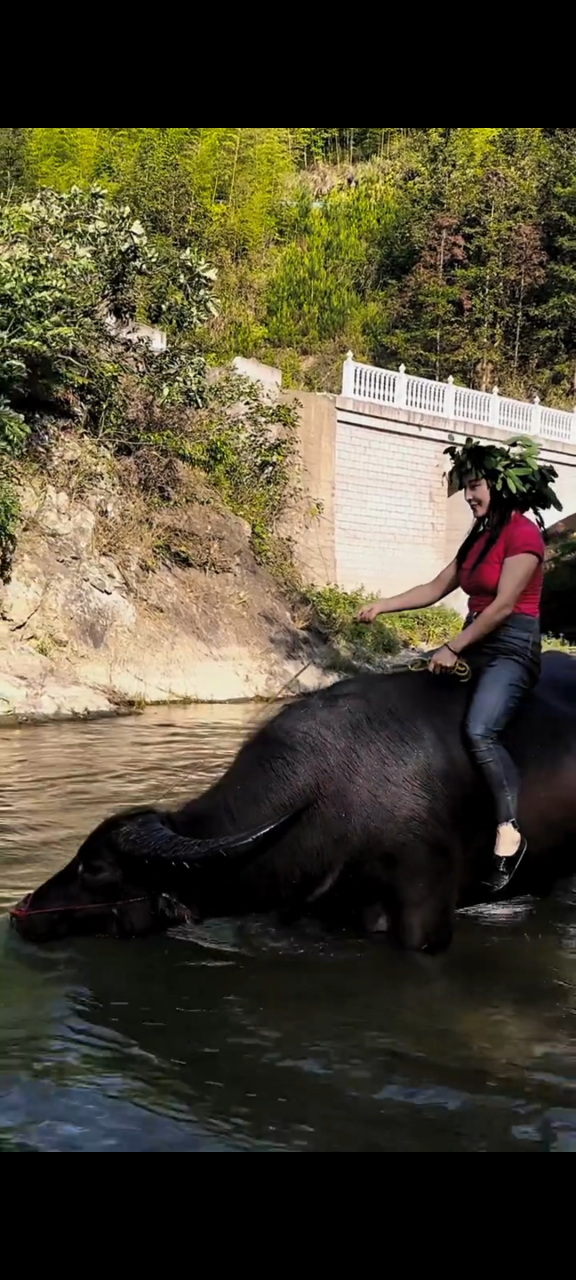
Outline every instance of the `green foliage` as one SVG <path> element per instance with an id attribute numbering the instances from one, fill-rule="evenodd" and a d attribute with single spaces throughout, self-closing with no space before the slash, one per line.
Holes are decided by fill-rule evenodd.
<path id="1" fill-rule="evenodd" d="M 538 463 L 539 446 L 536 440 L 529 437 L 511 438 L 504 446 L 480 444 L 469 436 L 463 446 L 451 446 L 443 452 L 450 457 L 452 465 L 449 475 L 450 484 L 455 489 L 463 489 L 470 478 L 484 478 L 499 493 L 513 501 L 521 511 L 532 510 L 538 517 L 542 511 L 553 507 L 561 512 L 562 506 L 552 487 L 557 478 L 556 468 Z"/>
<path id="2" fill-rule="evenodd" d="M 8 197 L 15 191 L 21 191 L 27 188 L 29 184 L 27 149 L 27 135 L 29 131 L 24 129 L 0 129 L 0 199 Z"/>
<path id="3" fill-rule="evenodd" d="M 146 295 L 147 315 L 150 321 L 173 333 L 187 336 L 217 313 L 217 307 L 212 288 L 218 272 L 204 261 L 195 248 L 189 246 L 184 250 L 172 254 L 165 252 L 158 263 Z"/>
<path id="4" fill-rule="evenodd" d="M 16 413 L 5 398 L 0 398 L 0 464 L 3 458 L 18 458 L 24 450 L 29 436 L 29 428 L 22 414 Z"/>
<path id="5" fill-rule="evenodd" d="M 95 363 L 102 374 L 103 358 L 100 353 L 110 348 L 110 337 L 104 321 L 107 313 L 125 317 L 133 312 L 136 277 L 150 266 L 143 227 L 131 217 L 129 210 L 110 205 L 99 188 L 85 195 L 76 188 L 64 196 L 48 191 L 20 204 L 8 202 L 0 210 L 0 395 L 13 409 L 32 410 L 43 405 L 50 405 L 90 388 Z"/>
<path id="6" fill-rule="evenodd" d="M 152 319 L 161 318 L 179 337 L 164 358 L 153 359 L 144 345 L 137 354 L 164 401 L 199 404 L 205 369 L 190 341 L 196 329 L 213 313 L 212 289 L 214 273 L 192 247 L 178 252 L 173 272 L 169 275 L 141 225 L 127 206 L 110 203 L 103 189 L 96 186 L 85 192 L 76 187 L 62 194 L 47 190 L 22 203 L 7 202 L 0 210 L 0 423 L 5 436 L 10 429 L 13 444 L 25 425 L 13 415 L 55 407 L 62 412 L 80 407 L 87 425 L 101 434 L 113 435 L 125 410 L 122 380 L 133 363 L 123 354 L 115 339 L 113 322 L 135 318 L 143 279 L 150 281 L 149 292 L 154 307 Z"/>
<path id="7" fill-rule="evenodd" d="M 256 382 L 228 373 L 220 378 L 208 389 L 205 407 L 194 416 L 189 438 L 180 437 L 175 445 L 180 457 L 205 472 L 230 509 L 250 524 L 254 551 L 261 562 L 272 563 L 278 550 L 272 543 L 281 516 L 292 490 L 292 465 L 296 448 L 297 407 L 266 398 Z"/>
<path id="8" fill-rule="evenodd" d="M 394 615 L 380 616 L 369 626 L 357 623 L 356 616 L 361 607 L 376 597 L 366 595 L 363 591 L 346 592 L 336 587 L 327 587 L 317 590 L 307 589 L 306 596 L 314 611 L 320 629 L 326 637 L 336 642 L 344 655 L 354 659 L 368 661 L 372 658 L 400 653 L 403 648 L 435 649 L 461 629 L 461 619 L 454 610 L 438 607 Z"/>
<path id="9" fill-rule="evenodd" d="M 52 188 L 62 193 L 74 186 L 90 186 L 97 178 L 97 166 L 104 135 L 107 131 L 95 129 L 27 129 L 26 149 L 28 166 L 37 188 Z"/>
<path id="10" fill-rule="evenodd" d="M 205 396 L 206 362 L 202 356 L 188 353 L 185 346 L 173 344 L 163 352 L 157 354 L 147 373 L 146 383 L 159 405 L 167 407 L 196 407 L 203 403 Z"/>
<path id="11" fill-rule="evenodd" d="M 29 430 L 22 415 L 14 412 L 5 398 L 0 396 L 0 582 L 5 582 L 9 580 L 16 544 L 20 515 L 20 505 L 16 488 L 12 477 L 14 461 L 23 454 L 29 435 Z"/>
<path id="12" fill-rule="evenodd" d="M 234 437 L 234 407 L 217 402 L 216 392 L 204 411 L 205 363 L 218 364 L 237 354 L 258 355 L 281 365 L 287 383 L 338 391 L 342 357 L 350 346 L 359 358 L 387 365 L 403 362 L 414 372 L 526 396 L 536 393 L 554 403 L 573 406 L 576 360 L 576 129 L 37 129 L 0 129 L 0 232 L 0 456 L 8 461 L 33 442 L 37 415 L 47 412 L 80 424 L 126 454 L 141 445 L 173 458 L 189 457 L 206 468 L 227 500 L 250 521 L 261 556 L 273 556 L 271 536 L 287 470 L 279 409 L 259 407 L 241 395 Z M 121 350 L 106 318 L 161 324 L 169 334 L 168 351 L 152 359 L 144 346 Z M 511 466 L 507 476 L 517 488 L 524 483 L 518 467 Z M 221 305 L 216 309 L 213 290 L 216 267 Z M 242 460 L 238 440 L 254 457 Z"/>
<path id="13" fill-rule="evenodd" d="M 162 237 L 185 249 L 192 233 L 200 234 L 208 250 L 218 245 L 237 253 L 273 239 L 284 182 L 301 154 L 301 131 L 284 129 L 32 129 L 27 131 L 26 150 L 28 167 L 37 186 L 48 186 L 64 192 L 75 184 L 85 188 L 101 180 L 112 193 L 136 208 L 154 237 Z"/>
<path id="14" fill-rule="evenodd" d="M 9 579 L 13 556 L 16 546 L 17 534 L 20 516 L 20 506 L 16 490 L 9 478 L 2 474 L 2 469 L 0 466 L 0 581 L 5 582 Z"/>
<path id="15" fill-rule="evenodd" d="M 222 307 L 219 317 L 206 313 L 202 346 L 218 363 L 236 354 L 282 356 L 282 361 L 304 384 L 338 391 L 338 364 L 349 345 L 359 357 L 385 365 L 405 363 L 412 372 L 490 389 L 494 385 L 521 398 L 536 393 L 556 404 L 572 404 L 576 364 L 576 129 L 405 129 L 186 129 L 50 129 L 0 130 L 0 190 L 26 191 L 47 185 L 60 192 L 101 183 L 146 226 L 157 260 L 154 270 L 138 282 L 138 313 L 179 333 L 190 315 L 186 273 L 179 256 L 193 247 L 197 265 L 205 260 L 218 266 Z"/>
<path id="16" fill-rule="evenodd" d="M 320 206 L 303 198 L 293 216 L 290 231 L 294 238 L 283 251 L 269 286 L 267 302 L 269 340 L 280 346 L 311 350 L 349 329 L 359 311 L 361 300 L 367 294 L 374 275 L 371 247 L 393 217 L 386 191 L 380 184 L 368 184 L 349 193 L 334 191 Z"/>
<path id="17" fill-rule="evenodd" d="M 36 425 L 48 414 L 78 424 L 125 452 L 135 445 L 128 432 L 129 403 L 135 384 L 147 389 L 158 409 L 201 404 L 205 383 L 205 362 L 193 341 L 196 330 L 214 311 L 212 292 L 214 274 L 193 246 L 175 251 L 172 273 L 148 239 L 142 225 L 126 205 L 111 202 L 100 186 L 84 191 L 75 186 L 69 191 L 44 190 L 28 200 L 6 200 L 0 209 L 0 571 L 6 576 L 15 543 L 18 509 L 9 468 L 35 438 Z M 155 356 L 146 344 L 123 348 L 117 339 L 116 326 L 134 318 L 143 296 L 141 282 L 145 281 L 154 307 L 153 319 L 160 317 L 175 337 L 164 353 Z"/>
<path id="18" fill-rule="evenodd" d="M 128 489 L 145 500 L 136 511 L 141 543 L 146 545 L 146 525 L 151 555 L 142 562 L 149 567 L 161 560 L 183 567 L 196 567 L 212 572 L 229 572 L 234 563 L 213 538 L 199 536 L 195 522 L 188 524 L 187 513 L 188 504 L 214 503 L 216 494 L 225 506 L 248 524 L 253 553 L 259 562 L 267 566 L 284 589 L 297 596 L 300 586 L 289 540 L 282 536 L 279 523 L 289 501 L 296 496 L 293 462 L 296 447 L 297 405 L 289 406 L 269 398 L 257 383 L 227 372 L 209 384 L 201 409 L 159 404 L 141 385 L 133 390 L 128 402 L 124 453 L 132 455 L 128 460 Z"/>
<path id="19" fill-rule="evenodd" d="M 576 344 L 576 130 L 551 130 L 554 136 L 553 145 L 548 147 L 545 162 L 545 178 L 542 214 L 542 230 L 547 259 L 546 270 L 541 292 L 538 320 L 538 343 L 540 359 L 547 374 L 547 384 L 542 390 L 552 397 L 567 386 L 575 387 Z"/>

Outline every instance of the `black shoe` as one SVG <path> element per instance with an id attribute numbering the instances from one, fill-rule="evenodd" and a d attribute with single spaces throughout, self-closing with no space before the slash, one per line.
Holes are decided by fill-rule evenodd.
<path id="1" fill-rule="evenodd" d="M 506 857 L 494 856 L 494 869 L 490 877 L 483 883 L 495 894 L 500 893 L 507 887 L 522 861 L 527 850 L 527 841 L 522 839 L 516 854 Z"/>

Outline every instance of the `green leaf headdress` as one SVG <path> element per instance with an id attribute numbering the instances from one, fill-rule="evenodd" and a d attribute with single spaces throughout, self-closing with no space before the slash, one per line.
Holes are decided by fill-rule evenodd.
<path id="1" fill-rule="evenodd" d="M 449 483 L 453 490 L 462 489 L 471 478 L 483 478 L 500 494 L 503 500 L 523 512 L 532 510 L 542 527 L 541 512 L 553 507 L 561 512 L 562 506 L 552 487 L 557 478 L 557 472 L 553 467 L 539 462 L 539 446 L 532 438 L 519 436 L 512 438 L 502 446 L 495 444 L 482 445 L 469 436 L 463 446 L 451 446 L 444 451 L 450 458 L 452 465 L 449 474 Z"/>

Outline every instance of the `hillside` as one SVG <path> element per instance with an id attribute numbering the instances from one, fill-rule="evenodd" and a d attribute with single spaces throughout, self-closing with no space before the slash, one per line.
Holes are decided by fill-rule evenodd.
<path id="1" fill-rule="evenodd" d="M 383 364 L 405 363 L 416 372 L 527 396 L 538 393 L 550 403 L 572 405 L 576 363 L 576 130 L 249 130 L 72 130 L 0 129 L 0 581 L 1 709 L 23 715 L 111 710 L 114 706 L 175 698 L 264 697 L 324 680 L 321 635 L 338 645 L 344 664 L 394 652 L 406 644 L 440 642 L 456 624 L 452 616 L 390 621 L 367 632 L 353 624 L 359 600 L 332 589 L 319 593 L 299 580 L 290 546 L 290 512 L 298 509 L 297 403 L 267 396 L 226 368 L 237 354 L 280 365 L 285 387 L 338 391 L 344 352 Z M 571 543 L 562 590 L 573 573 Z"/>
<path id="2" fill-rule="evenodd" d="M 0 189 L 17 197 L 48 185 L 58 191 L 101 184 L 121 206 L 127 203 L 146 228 L 157 258 L 155 270 L 142 283 L 138 299 L 140 317 L 178 332 L 186 316 L 186 299 L 176 287 L 167 298 L 165 284 L 179 276 L 181 253 L 190 248 L 218 271 L 218 309 L 200 327 L 198 341 L 207 358 L 221 365 L 235 355 L 257 356 L 282 367 L 285 384 L 336 391 L 341 359 L 349 348 L 360 358 L 395 368 L 402 361 L 412 372 L 489 389 L 496 383 L 502 392 L 573 407 L 576 361 L 576 129 L 202 129 L 0 129 Z"/>

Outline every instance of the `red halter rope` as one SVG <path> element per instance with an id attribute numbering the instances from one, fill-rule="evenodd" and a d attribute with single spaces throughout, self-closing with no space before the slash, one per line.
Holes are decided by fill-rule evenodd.
<path id="1" fill-rule="evenodd" d="M 41 914 L 59 914 L 65 912 L 74 912 L 94 910 L 112 910 L 116 907 L 150 901 L 149 896 L 145 895 L 131 899 L 126 899 L 115 902 L 107 903 L 93 903 L 75 906 L 58 906 L 49 908 L 30 910 L 25 908 L 15 907 L 10 910 L 9 914 L 14 917 L 21 918 L 35 916 Z"/>

